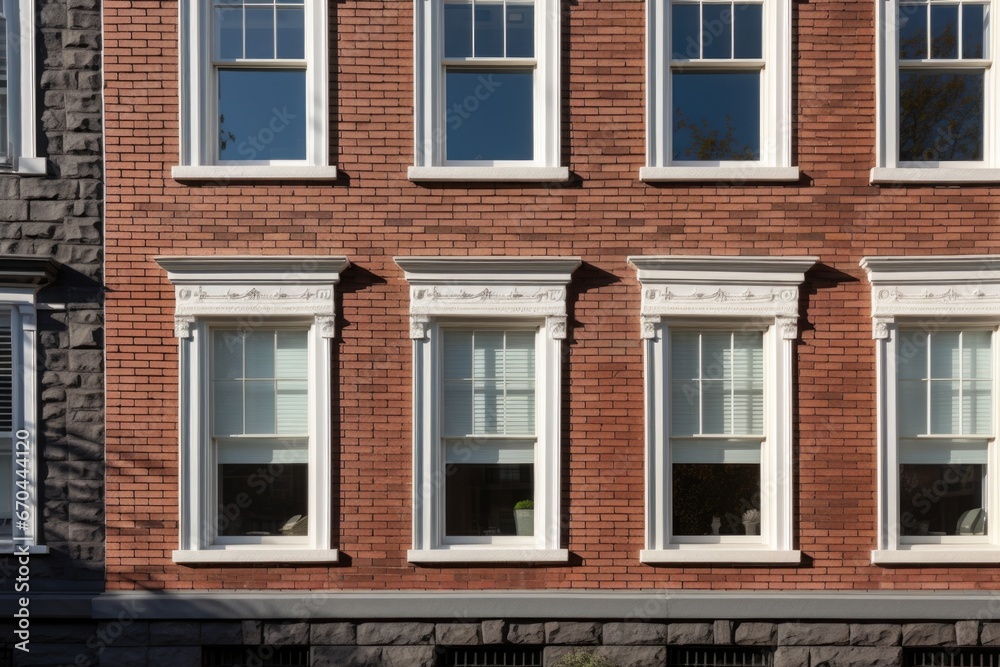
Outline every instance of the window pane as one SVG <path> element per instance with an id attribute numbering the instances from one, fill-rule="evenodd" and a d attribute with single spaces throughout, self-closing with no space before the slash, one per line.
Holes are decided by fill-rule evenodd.
<path id="1" fill-rule="evenodd" d="M 238 59 L 243 57 L 243 8 L 221 8 L 216 8 L 216 40 L 219 59 Z"/>
<path id="2" fill-rule="evenodd" d="M 987 379 L 992 377 L 992 333 L 988 331 L 968 331 L 963 333 L 963 341 L 962 360 L 964 377 L 968 379 Z"/>
<path id="3" fill-rule="evenodd" d="M 961 433 L 969 435 L 983 435 L 992 433 L 992 416 L 991 381 L 986 381 L 962 382 L 963 399 L 962 397 Z"/>
<path id="4" fill-rule="evenodd" d="M 698 378 L 699 360 L 699 345 L 700 337 L 698 332 L 686 331 L 671 331 L 670 336 L 671 358 L 671 375 L 674 380 L 694 380 Z"/>
<path id="5" fill-rule="evenodd" d="M 734 58 L 762 58 L 762 38 L 763 34 L 762 19 L 762 4 L 735 4 L 735 13 Z"/>
<path id="6" fill-rule="evenodd" d="M 732 334 L 728 332 L 714 332 L 710 331 L 702 333 L 701 370 L 701 378 L 713 380 L 728 379 L 732 377 Z"/>
<path id="7" fill-rule="evenodd" d="M 676 72 L 672 73 L 673 91 L 673 105 L 675 112 L 673 136 L 673 156 L 675 160 L 690 161 L 743 160 L 760 160 L 760 72 Z"/>
<path id="8" fill-rule="evenodd" d="M 927 415 L 927 384 L 923 381 L 900 381 L 897 386 L 898 416 L 898 426 L 901 436 L 911 436 L 928 434 Z"/>
<path id="9" fill-rule="evenodd" d="M 900 5 L 898 13 L 898 26 L 899 58 L 904 60 L 909 59 L 927 59 L 927 17 L 928 7 L 924 5 Z"/>
<path id="10" fill-rule="evenodd" d="M 222 464 L 218 466 L 219 504 L 218 531 L 219 536 L 276 535 L 307 535 L 307 526 L 308 498 L 307 464 Z"/>
<path id="11" fill-rule="evenodd" d="M 213 377 L 217 379 L 230 378 L 241 378 L 243 374 L 243 336 L 236 330 L 218 330 L 213 333 Z"/>
<path id="12" fill-rule="evenodd" d="M 246 353 L 246 378 L 261 378 L 270 379 L 275 377 L 275 332 L 271 330 L 262 332 L 248 332 L 245 337 Z"/>
<path id="13" fill-rule="evenodd" d="M 900 466 L 900 534 L 906 536 L 929 535 L 964 535 L 985 534 L 985 514 L 981 511 L 984 506 L 983 490 L 986 465 L 943 464 L 904 464 Z"/>
<path id="14" fill-rule="evenodd" d="M 532 70 L 447 70 L 446 81 L 447 160 L 532 160 L 534 153 L 533 87 L 534 75 Z"/>
<path id="15" fill-rule="evenodd" d="M 277 394 L 276 399 L 277 423 L 276 433 L 285 434 L 306 434 L 308 430 L 308 395 L 307 382 L 299 381 L 283 380 L 276 383 Z"/>
<path id="16" fill-rule="evenodd" d="M 306 379 L 308 375 L 308 348 L 307 331 L 278 331 L 276 335 L 275 366 L 275 377 L 282 378 Z"/>
<path id="17" fill-rule="evenodd" d="M 213 386 L 213 405 L 212 409 L 214 426 L 213 431 L 215 435 L 238 435 L 244 433 L 243 416 L 243 382 L 237 381 L 214 381 Z"/>
<path id="18" fill-rule="evenodd" d="M 460 58 L 472 56 L 472 6 L 467 4 L 444 4 L 444 54 L 446 58 Z"/>
<path id="19" fill-rule="evenodd" d="M 471 331 L 445 331 L 443 341 L 443 364 L 444 392 L 442 409 L 444 434 L 451 436 L 469 435 L 473 433 L 472 423 L 473 405 L 472 380 L 473 336 Z"/>
<path id="20" fill-rule="evenodd" d="M 503 57 L 504 53 L 503 46 L 503 30 L 504 26 L 503 5 L 499 4 L 495 5 L 476 4 L 475 11 L 474 56 L 479 57 Z"/>
<path id="21" fill-rule="evenodd" d="M 503 399 L 503 387 L 501 383 L 495 380 L 476 380 L 473 384 L 473 432 L 477 434 L 503 434 L 506 418 Z"/>
<path id="22" fill-rule="evenodd" d="M 265 381 L 255 380 L 245 382 L 246 432 L 250 434 L 273 434 L 277 432 L 275 420 L 276 402 L 275 385 L 274 381 Z"/>
<path id="23" fill-rule="evenodd" d="M 922 379 L 927 377 L 927 371 L 929 339 L 929 334 L 920 330 L 914 330 L 908 331 L 904 330 L 899 332 L 899 343 L 896 350 L 896 371 L 898 379 Z"/>
<path id="24" fill-rule="evenodd" d="M 960 383 L 956 381 L 932 381 L 931 386 L 931 405 L 930 424 L 931 432 L 937 434 L 961 434 L 959 416 L 959 391 Z"/>
<path id="25" fill-rule="evenodd" d="M 527 5 L 507 5 L 507 38 L 506 53 L 507 57 L 534 57 L 534 7 Z"/>
<path id="26" fill-rule="evenodd" d="M 219 85 L 220 140 L 219 154 L 221 160 L 302 160 L 306 158 L 306 118 L 305 99 L 306 77 L 304 70 L 223 70 L 218 71 Z"/>
<path id="27" fill-rule="evenodd" d="M 915 71 L 900 71 L 900 161 L 934 161 L 983 160 L 983 129 L 984 75 L 982 71 L 967 72 Z"/>
<path id="28" fill-rule="evenodd" d="M 514 505 L 520 500 L 534 500 L 534 466 L 530 464 L 453 464 L 446 467 L 445 501 L 446 509 L 446 536 L 478 536 L 517 535 L 514 511 Z"/>
<path id="29" fill-rule="evenodd" d="M 938 379 L 952 379 L 959 378 L 961 373 L 959 356 L 960 332 L 954 331 L 935 332 L 930 337 L 930 377 Z"/>
<path id="30" fill-rule="evenodd" d="M 962 58 L 984 58 L 985 23 L 984 18 L 984 5 L 977 5 L 967 4 L 962 6 Z"/>
<path id="31" fill-rule="evenodd" d="M 760 466 L 753 464 L 673 464 L 672 469 L 672 478 L 673 535 L 691 536 L 714 535 L 713 517 L 720 517 L 719 535 L 746 535 L 742 520 L 743 512 L 760 506 Z"/>
<path id="32" fill-rule="evenodd" d="M 676 436 L 693 435 L 700 433 L 699 422 L 700 401 L 699 386 L 696 380 L 674 381 L 671 387 L 671 433 Z"/>
<path id="33" fill-rule="evenodd" d="M 727 410 L 729 403 L 729 393 L 731 389 L 731 383 L 726 381 L 715 381 L 703 380 L 702 385 L 702 422 L 701 433 L 710 434 L 721 434 L 730 433 L 732 424 L 731 411 Z"/>
<path id="34" fill-rule="evenodd" d="M 733 16 L 731 6 L 727 4 L 702 4 L 703 22 L 702 31 L 702 57 L 708 59 L 727 59 L 732 57 L 732 26 Z"/>
<path id="35" fill-rule="evenodd" d="M 277 13 L 277 57 L 288 59 L 301 59 L 305 57 L 304 52 L 305 47 L 304 8 L 278 8 Z"/>
<path id="36" fill-rule="evenodd" d="M 942 5 L 932 4 L 930 12 L 932 34 L 931 39 L 931 58 L 953 59 L 958 57 L 958 6 L 954 4 L 946 4 Z"/>
<path id="37" fill-rule="evenodd" d="M 261 8 L 246 7 L 245 11 L 246 21 L 246 42 L 245 49 L 247 58 L 266 59 L 274 59 L 274 44 L 275 38 L 274 11 L 273 7 Z"/>
<path id="38" fill-rule="evenodd" d="M 694 4 L 672 4 L 671 9 L 671 41 L 672 58 L 677 59 L 700 59 L 700 5 Z"/>

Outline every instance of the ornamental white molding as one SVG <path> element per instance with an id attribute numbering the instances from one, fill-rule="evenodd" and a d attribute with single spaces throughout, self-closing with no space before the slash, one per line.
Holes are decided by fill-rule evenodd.
<path id="1" fill-rule="evenodd" d="M 878 339 L 888 338 L 890 326 L 897 317 L 915 317 L 956 318 L 980 316 L 993 318 L 1000 317 L 1000 255 L 970 255 L 966 256 L 877 257 L 864 257 L 859 264 L 867 273 L 872 289 L 873 338 Z"/>
<path id="2" fill-rule="evenodd" d="M 819 260 L 814 257 L 641 256 L 628 257 L 629 264 L 635 269 L 642 288 L 642 300 L 640 314 L 640 334 L 645 339 L 655 338 L 656 324 L 664 317 L 731 317 L 776 320 L 783 338 L 793 339 L 797 336 L 799 307 L 799 286 L 804 280 L 805 272 Z"/>
<path id="3" fill-rule="evenodd" d="M 403 270 L 410 287 L 410 319 L 411 339 L 424 339 L 429 321 L 437 317 L 524 317 L 545 318 L 547 334 L 554 339 L 565 339 L 567 326 L 566 289 L 572 273 L 581 263 L 579 258 L 517 257 L 396 257 L 395 261 Z"/>
<path id="4" fill-rule="evenodd" d="M 264 256 L 256 257 L 236 256 L 232 257 L 160 257 L 155 260 L 165 270 L 175 289 L 175 335 L 180 338 L 190 338 L 195 318 L 236 316 L 253 317 L 314 317 L 323 338 L 335 337 L 335 286 L 339 282 L 341 272 L 349 266 L 348 258 L 337 256 Z"/>

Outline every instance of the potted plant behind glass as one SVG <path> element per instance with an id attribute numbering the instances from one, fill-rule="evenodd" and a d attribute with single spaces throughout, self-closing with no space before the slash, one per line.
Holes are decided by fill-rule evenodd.
<path id="1" fill-rule="evenodd" d="M 516 502 L 514 509 L 516 535 L 521 536 L 533 536 L 534 532 L 534 504 L 533 500 L 527 499 Z"/>
<path id="2" fill-rule="evenodd" d="M 758 535 L 761 517 L 759 510 L 755 509 L 745 511 L 742 517 L 744 527 L 747 535 Z"/>

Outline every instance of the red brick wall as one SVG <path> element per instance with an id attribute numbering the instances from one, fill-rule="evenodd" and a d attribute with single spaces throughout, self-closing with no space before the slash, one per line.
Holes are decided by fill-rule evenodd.
<path id="1" fill-rule="evenodd" d="M 648 185 L 637 180 L 644 158 L 644 3 L 636 0 L 581 0 L 564 6 L 564 156 L 580 181 L 568 187 L 495 184 L 424 186 L 406 180 L 413 144 L 412 4 L 408 1 L 331 3 L 331 154 L 343 177 L 335 184 L 181 185 L 169 177 L 178 155 L 177 2 L 105 1 L 107 101 L 108 586 L 112 589 L 299 588 L 334 589 L 591 588 L 1000 588 L 993 568 L 879 568 L 869 564 L 876 533 L 874 347 L 869 316 L 869 287 L 857 263 L 863 255 L 1000 253 L 998 190 L 989 188 L 878 187 L 867 184 L 874 161 L 874 4 L 869 1 L 794 3 L 795 158 L 804 175 L 801 185 Z M 324 567 L 191 568 L 171 563 L 177 540 L 177 342 L 172 333 L 172 288 L 151 257 L 163 254 L 315 254 L 346 254 L 354 265 L 342 282 L 342 331 L 335 347 L 335 536 L 348 565 Z M 798 567 L 650 567 L 637 561 L 643 542 L 643 398 L 638 286 L 625 256 L 668 253 L 818 255 L 822 265 L 808 276 L 801 341 L 797 346 L 795 535 L 807 562 Z M 580 255 L 585 262 L 572 283 L 570 338 L 565 377 L 563 500 L 572 565 L 536 567 L 414 567 L 405 561 L 411 538 L 411 378 L 407 287 L 393 255 Z"/>

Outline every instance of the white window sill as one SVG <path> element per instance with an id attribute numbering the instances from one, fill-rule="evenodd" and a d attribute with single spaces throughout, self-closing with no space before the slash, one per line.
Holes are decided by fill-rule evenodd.
<path id="1" fill-rule="evenodd" d="M 987 183 L 1000 182 L 1000 169 L 992 168 L 953 168 L 928 167 L 924 168 L 872 168 L 870 180 L 872 184 L 915 183 L 938 184 Z"/>
<path id="2" fill-rule="evenodd" d="M 707 181 L 725 181 L 734 183 L 751 182 L 796 182 L 800 180 L 799 167 L 765 167 L 757 166 L 735 167 L 702 167 L 674 166 L 672 167 L 644 167 L 640 169 L 639 178 L 645 182 L 676 182 Z"/>
<path id="3" fill-rule="evenodd" d="M 254 165 L 235 165 L 191 166 L 181 165 L 172 167 L 171 174 L 173 179 L 179 181 L 210 181 L 222 186 L 231 181 L 304 180 L 334 181 L 339 177 L 336 166 Z"/>
<path id="4" fill-rule="evenodd" d="M 339 552 L 334 549 L 315 549 L 269 548 L 254 545 L 253 547 L 227 548 L 216 547 L 202 550 L 175 550 L 172 554 L 173 562 L 180 564 L 251 563 L 270 563 L 274 564 L 295 563 L 335 563 L 339 561 Z"/>
<path id="5" fill-rule="evenodd" d="M 565 167 L 510 166 L 506 167 L 446 166 L 418 167 L 414 166 L 408 169 L 408 178 L 412 181 L 431 181 L 444 182 L 467 181 L 522 182 L 564 182 L 569 180 L 569 169 Z"/>
<path id="6" fill-rule="evenodd" d="M 783 550 L 732 548 L 678 548 L 658 550 L 640 550 L 640 562 L 648 564 L 697 563 L 742 564 L 763 564 L 796 565 L 801 562 L 801 552 L 797 550 Z"/>
<path id="7" fill-rule="evenodd" d="M 4 555 L 17 554 L 21 553 L 15 545 L 8 541 L 0 542 L 0 554 Z M 28 551 L 29 555 L 44 555 L 50 553 L 48 545 L 28 545 Z"/>
<path id="8" fill-rule="evenodd" d="M 894 550 L 874 550 L 871 552 L 873 565 L 937 564 L 951 564 L 955 565 L 976 564 L 1000 564 L 1000 548 L 971 548 L 965 549 L 930 547 Z"/>
<path id="9" fill-rule="evenodd" d="M 460 547 L 433 549 L 413 550 L 407 551 L 407 560 L 411 563 L 497 563 L 567 562 L 569 558 L 569 552 L 565 549 L 498 548 L 494 547 L 478 547 Z"/>

